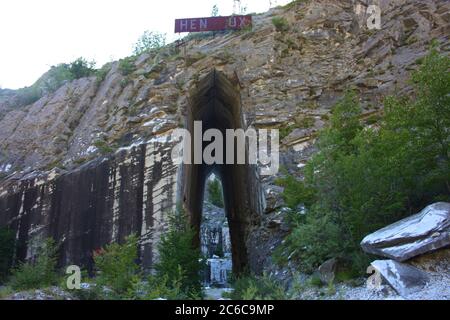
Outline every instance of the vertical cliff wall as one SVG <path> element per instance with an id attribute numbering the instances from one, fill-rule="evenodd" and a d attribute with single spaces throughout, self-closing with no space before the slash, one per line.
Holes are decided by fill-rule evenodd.
<path id="1" fill-rule="evenodd" d="M 170 157 L 172 147 L 169 135 L 163 135 L 141 144 L 117 151 L 113 156 L 98 159 L 84 165 L 78 169 L 67 173 L 61 173 L 55 170 L 46 174 L 31 174 L 18 181 L 12 181 L 0 189 L 0 225 L 8 225 L 16 232 L 17 246 L 16 259 L 21 260 L 32 257 L 38 240 L 47 237 L 53 237 L 60 245 L 60 265 L 75 264 L 90 266 L 92 261 L 92 252 L 111 242 L 120 241 L 133 232 L 140 236 L 140 259 L 145 267 L 151 266 L 157 255 L 155 247 L 166 227 L 164 218 L 168 211 L 173 210 L 176 202 L 177 166 L 173 165 Z"/>

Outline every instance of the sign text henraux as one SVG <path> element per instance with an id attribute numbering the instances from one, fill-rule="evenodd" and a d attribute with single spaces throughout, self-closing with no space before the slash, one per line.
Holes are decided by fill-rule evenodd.
<path id="1" fill-rule="evenodd" d="M 250 15 L 240 16 L 242 15 L 232 15 L 234 16 L 218 17 L 195 18 L 181 19 L 176 19 L 175 24 L 175 33 L 190 32 L 219 31 L 228 30 L 237 30 L 252 26 L 252 16 Z"/>

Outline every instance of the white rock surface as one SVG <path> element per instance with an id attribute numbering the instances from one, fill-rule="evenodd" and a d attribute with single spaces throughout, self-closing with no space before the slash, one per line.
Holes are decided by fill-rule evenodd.
<path id="1" fill-rule="evenodd" d="M 402 297 L 406 297 L 412 294 L 419 292 L 430 280 L 429 276 L 424 272 L 412 266 L 391 260 L 377 260 L 371 264 L 381 275 Z"/>
<path id="2" fill-rule="evenodd" d="M 440 202 L 431 205 L 427 207 L 419 213 L 388 226 L 367 236 L 361 243 L 363 250 L 369 253 L 387 257 L 402 262 L 416 256 L 450 245 L 450 203 Z"/>

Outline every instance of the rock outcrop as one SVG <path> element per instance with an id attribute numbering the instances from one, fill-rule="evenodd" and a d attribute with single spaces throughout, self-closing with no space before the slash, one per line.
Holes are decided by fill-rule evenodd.
<path id="1" fill-rule="evenodd" d="M 397 261 L 405 261 L 416 256 L 438 249 L 445 247 L 450 245 L 450 203 L 445 203 L 441 202 L 429 206 L 417 214 L 397 222 L 365 237 L 361 243 L 363 250 L 369 253 L 394 259 Z"/>

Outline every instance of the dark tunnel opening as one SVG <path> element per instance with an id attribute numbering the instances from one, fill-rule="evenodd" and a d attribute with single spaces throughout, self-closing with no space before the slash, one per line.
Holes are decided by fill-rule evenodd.
<path id="1" fill-rule="evenodd" d="M 224 206 L 230 231 L 233 268 L 233 273 L 238 274 L 246 270 L 249 262 L 246 242 L 255 211 L 252 207 L 251 192 L 251 178 L 249 166 L 245 164 L 220 164 L 208 165 L 203 162 L 202 164 L 185 164 L 183 170 L 184 180 L 183 199 L 185 208 L 195 229 L 200 233 L 206 180 L 212 172 L 220 179 L 223 188 Z M 224 74 L 214 69 L 209 74 L 199 81 L 197 87 L 190 93 L 186 127 L 191 132 L 192 142 L 196 139 L 193 135 L 194 121 L 202 121 L 202 134 L 209 129 L 219 129 L 224 137 L 227 129 L 238 129 L 243 128 L 240 93 L 238 88 L 229 81 Z M 224 155 L 231 151 L 226 148 L 226 138 L 223 138 Z M 233 147 L 235 158 L 238 151 L 235 144 Z M 196 239 L 196 245 L 200 246 L 200 235 Z M 203 143 L 203 149 L 210 143 Z"/>

